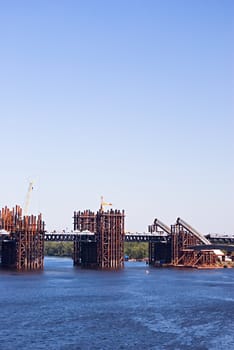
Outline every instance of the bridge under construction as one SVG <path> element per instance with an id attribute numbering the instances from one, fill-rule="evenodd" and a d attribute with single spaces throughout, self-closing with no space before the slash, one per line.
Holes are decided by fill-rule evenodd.
<path id="1" fill-rule="evenodd" d="M 22 210 L 18 205 L 11 210 L 6 207 L 0 210 L 0 243 L 1 263 L 2 267 L 20 270 L 33 270 L 44 269 L 44 241 L 72 241 L 74 246 L 73 255 L 74 265 L 86 268 L 109 269 L 120 269 L 124 267 L 124 242 L 149 242 L 149 265 L 154 266 L 160 266 L 206 268 L 216 268 L 224 266 L 224 254 L 221 250 L 234 251 L 234 237 L 206 236 L 200 233 L 179 217 L 175 223 L 169 227 L 156 218 L 152 225 L 148 225 L 148 233 L 125 233 L 124 225 L 125 217 L 124 211 L 116 210 L 110 210 L 104 211 L 103 205 L 96 213 L 89 210 L 81 211 L 75 211 L 73 216 L 75 229 L 70 232 L 47 232 L 41 215 L 37 216 L 22 215 Z"/>

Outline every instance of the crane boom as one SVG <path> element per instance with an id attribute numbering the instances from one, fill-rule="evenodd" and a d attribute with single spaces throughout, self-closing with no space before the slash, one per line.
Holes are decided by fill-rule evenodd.
<path id="1" fill-rule="evenodd" d="M 27 193 L 25 202 L 24 211 L 24 215 L 28 215 L 28 210 L 30 201 L 31 193 L 33 189 L 33 182 L 30 182 L 29 184 Z"/>
<path id="2" fill-rule="evenodd" d="M 103 196 L 101 196 L 101 202 L 100 209 L 102 213 L 104 210 L 104 206 L 112 206 L 112 203 L 106 202 L 104 200 Z"/>

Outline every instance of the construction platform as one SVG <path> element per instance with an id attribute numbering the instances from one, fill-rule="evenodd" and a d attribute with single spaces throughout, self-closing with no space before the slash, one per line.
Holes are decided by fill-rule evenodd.
<path id="1" fill-rule="evenodd" d="M 156 243 L 149 243 L 149 264 L 156 266 L 188 267 L 197 268 L 219 268 L 225 266 L 225 260 L 224 253 L 218 248 L 222 247 L 222 249 L 228 249 L 228 247 L 223 245 L 218 245 L 212 244 L 210 240 L 204 235 L 200 233 L 183 220 L 181 218 L 177 218 L 175 225 L 167 226 L 157 219 L 155 219 L 153 224 L 149 226 L 149 232 L 156 232 L 160 235 L 166 235 L 167 239 L 164 245 Z"/>

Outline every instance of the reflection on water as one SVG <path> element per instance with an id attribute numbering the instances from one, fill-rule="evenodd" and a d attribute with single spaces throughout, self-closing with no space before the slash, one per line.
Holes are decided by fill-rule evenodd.
<path id="1" fill-rule="evenodd" d="M 167 349 L 175 350 L 188 349 L 234 349 L 234 269 L 202 270 L 193 270 L 159 269 L 151 268 L 143 263 L 134 262 L 126 262 L 124 270 L 115 272 L 86 270 L 74 268 L 70 259 L 64 258 L 45 258 L 45 271 L 34 273 L 21 273 L 5 271 L 0 271 L 0 349 L 8 350 L 17 349 L 62 349 L 66 350 L 85 349 Z"/>

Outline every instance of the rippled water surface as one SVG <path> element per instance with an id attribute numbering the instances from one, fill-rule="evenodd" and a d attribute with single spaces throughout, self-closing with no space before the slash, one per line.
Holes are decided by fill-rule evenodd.
<path id="1" fill-rule="evenodd" d="M 195 270 L 189 269 L 183 270 L 150 268 L 143 263 L 126 263 L 124 270 L 116 272 L 84 270 L 73 268 L 72 260 L 59 258 L 45 258 L 45 271 L 38 273 L 19 273 L 0 270 L 0 349 L 8 350 L 17 349 L 61 349 L 65 350 L 86 349 L 169 349 L 173 350 L 192 349 L 230 349 L 234 349 L 234 269 L 204 270 Z"/>

